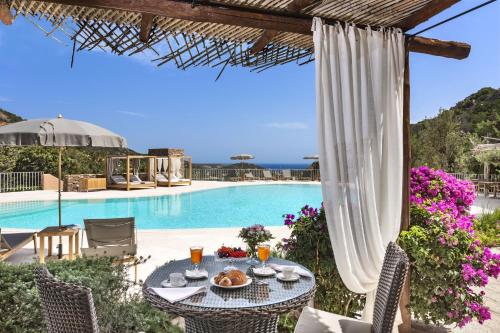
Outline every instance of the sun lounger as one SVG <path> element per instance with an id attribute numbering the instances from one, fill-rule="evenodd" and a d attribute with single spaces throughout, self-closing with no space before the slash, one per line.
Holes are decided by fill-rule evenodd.
<path id="1" fill-rule="evenodd" d="M 237 171 L 235 170 L 228 170 L 228 172 L 224 177 L 224 181 L 239 181 L 240 179 L 240 177 Z"/>
<path id="2" fill-rule="evenodd" d="M 254 175 L 250 172 L 248 172 L 244 174 L 244 178 L 245 180 L 249 180 L 251 181 L 255 180 L 255 179 Z"/>
<path id="3" fill-rule="evenodd" d="M 136 259 L 137 250 L 135 220 L 132 216 L 127 218 L 95 219 L 84 219 L 86 237 L 87 235 L 88 248 L 82 248 L 82 254 L 86 256 L 102 256 L 117 257 L 117 262 L 124 263 L 132 263 L 135 270 L 135 281 L 137 281 L 137 257 Z"/>
<path id="4" fill-rule="evenodd" d="M 0 261 L 3 261 L 23 247 L 31 241 L 35 242 L 34 243 L 34 253 L 37 254 L 36 241 L 36 233 L 32 232 L 24 233 L 2 233 L 0 228 Z"/>
<path id="5" fill-rule="evenodd" d="M 264 180 L 272 180 L 275 178 L 272 175 L 271 171 L 269 170 L 263 170 L 263 176 Z"/>
<path id="6" fill-rule="evenodd" d="M 282 179 L 285 180 L 295 180 L 295 178 L 291 176 L 291 171 L 290 169 L 286 169 L 282 171 Z"/>

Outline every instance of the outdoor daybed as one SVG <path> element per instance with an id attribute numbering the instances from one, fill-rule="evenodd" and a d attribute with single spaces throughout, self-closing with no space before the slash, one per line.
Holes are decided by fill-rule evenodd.
<path id="1" fill-rule="evenodd" d="M 106 163 L 106 180 L 108 189 L 120 189 L 125 190 L 136 189 L 157 188 L 156 177 L 156 156 L 112 156 L 107 158 Z"/>
<path id="2" fill-rule="evenodd" d="M 191 185 L 192 181 L 192 160 L 190 156 L 170 156 L 166 157 L 157 157 L 156 160 L 157 172 L 156 177 L 157 185 L 160 186 L 167 186 L 167 187 L 183 185 Z M 186 178 L 184 167 L 186 160 L 189 166 L 188 174 Z"/>

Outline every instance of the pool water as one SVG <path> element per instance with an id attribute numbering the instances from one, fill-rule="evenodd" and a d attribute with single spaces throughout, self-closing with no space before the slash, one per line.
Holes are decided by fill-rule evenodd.
<path id="1" fill-rule="evenodd" d="M 151 197 L 129 198 L 94 200 L 66 200 L 62 202 L 62 214 L 63 224 L 77 224 L 82 225 L 85 218 L 107 218 L 135 216 L 138 229 L 218 228 L 225 227 L 240 227 L 258 223 L 267 226 L 278 226 L 283 225 L 282 215 L 288 213 L 295 213 L 306 204 L 319 207 L 322 201 L 321 187 L 317 185 L 291 185 L 271 185 L 237 186 L 182 194 Z M 20 228 L 41 229 L 50 225 L 57 225 L 57 201 L 30 201 L 25 202 L 6 203 L 0 204 L 0 227 L 9 228 Z"/>

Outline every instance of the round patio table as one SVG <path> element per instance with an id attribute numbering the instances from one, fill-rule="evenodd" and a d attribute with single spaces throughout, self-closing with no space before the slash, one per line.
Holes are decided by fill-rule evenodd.
<path id="1" fill-rule="evenodd" d="M 200 268 L 208 270 L 208 279 L 196 280 L 187 279 L 189 286 L 207 286 L 207 291 L 175 303 L 171 303 L 157 295 L 147 288 L 159 288 L 163 280 L 168 279 L 170 273 L 181 272 L 191 268 L 191 260 L 187 259 L 171 262 L 157 268 L 146 280 L 143 286 L 143 293 L 146 299 L 154 306 L 168 313 L 184 317 L 187 333 L 227 333 L 253 333 L 276 332 L 278 316 L 304 307 L 314 295 L 316 285 L 314 277 L 301 277 L 297 282 L 280 282 L 275 276 L 269 277 L 256 277 L 253 273 L 251 266 L 242 261 L 235 260 L 232 264 L 251 277 L 254 281 L 248 286 L 230 290 L 211 286 L 209 280 L 224 269 L 228 262 L 216 260 L 214 256 L 204 256 Z M 294 265 L 304 267 L 293 262 L 275 258 L 270 258 L 269 263 L 274 263 L 282 265 Z"/>

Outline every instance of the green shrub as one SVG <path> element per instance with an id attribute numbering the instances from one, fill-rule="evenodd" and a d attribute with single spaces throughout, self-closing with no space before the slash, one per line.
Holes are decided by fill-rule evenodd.
<path id="1" fill-rule="evenodd" d="M 82 285 L 91 288 L 98 318 L 100 328 L 102 333 L 151 332 L 181 332 L 178 328 L 171 325 L 168 317 L 162 312 L 153 308 L 141 298 L 140 293 L 134 290 L 126 278 L 126 273 L 123 266 L 112 265 L 111 259 L 107 258 L 92 259 L 86 258 L 79 258 L 73 261 L 52 261 L 47 263 L 47 267 L 51 273 L 61 280 Z M 25 333 L 40 333 L 45 332 L 39 297 L 34 280 L 33 271 L 37 264 L 12 265 L 0 262 L 0 332 Z"/>
<path id="2" fill-rule="evenodd" d="M 357 317 L 364 306 L 364 295 L 353 293 L 345 287 L 337 270 L 326 223 L 326 218 L 324 210 L 305 206 L 298 214 L 297 218 L 292 214 L 284 215 L 285 222 L 292 230 L 290 238 L 282 240 L 277 249 L 282 251 L 285 258 L 301 264 L 313 272 L 316 279 L 317 289 L 314 301 L 315 308 L 351 317 Z M 293 316 L 283 316 L 280 320 L 280 332 L 292 332 L 295 322 Z"/>
<path id="3" fill-rule="evenodd" d="M 498 243 L 500 236 L 499 232 L 500 228 L 500 209 L 496 209 L 494 212 L 488 213 L 483 214 L 476 219 L 474 223 L 474 229 L 477 236 L 481 241 L 484 245 L 494 247 L 498 246 Z"/>

